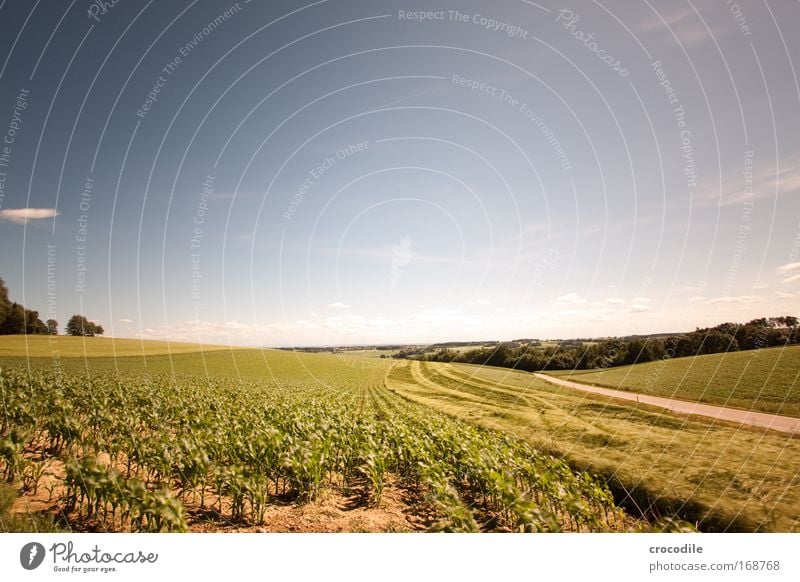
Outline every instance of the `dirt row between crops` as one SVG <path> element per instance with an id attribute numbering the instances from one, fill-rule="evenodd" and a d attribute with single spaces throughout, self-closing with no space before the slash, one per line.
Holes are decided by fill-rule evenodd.
<path id="1" fill-rule="evenodd" d="M 244 519 L 235 521 L 228 518 L 230 501 L 209 493 L 207 506 L 202 508 L 195 502 L 182 498 L 190 532 L 247 532 L 308 533 L 363 532 L 374 533 L 427 531 L 436 524 L 438 517 L 421 492 L 414 490 L 390 476 L 378 504 L 368 503 L 363 492 L 354 490 L 346 492 L 333 488 L 323 490 L 318 499 L 304 503 L 293 500 L 272 500 L 265 514 L 263 523 L 253 524 Z M 61 459 L 51 458 L 37 490 L 19 495 L 12 508 L 12 513 L 21 516 L 31 513 L 51 515 L 59 527 L 67 531 L 90 532 L 128 531 L 128 524 L 112 525 L 96 517 L 86 518 L 83 506 L 69 513 L 64 513 L 65 473 Z M 171 493 L 178 498 L 178 491 L 173 489 Z M 225 507 L 222 514 L 216 507 Z"/>
<path id="2" fill-rule="evenodd" d="M 773 430 L 794 435 L 800 435 L 800 418 L 789 417 L 760 412 L 751 411 L 647 395 L 607 388 L 603 388 L 557 378 L 539 373 L 534 373 L 536 377 L 553 384 L 587 392 L 663 408 L 675 413 L 702 416 L 715 419 Z"/>

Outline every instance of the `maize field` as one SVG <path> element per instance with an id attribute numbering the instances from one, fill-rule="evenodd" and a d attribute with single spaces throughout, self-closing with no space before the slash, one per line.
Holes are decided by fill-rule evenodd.
<path id="1" fill-rule="evenodd" d="M 264 524 L 269 506 L 279 503 L 309 504 L 328 491 L 357 491 L 365 505 L 380 506 L 384 489 L 390 481 L 414 492 L 433 516 L 426 529 L 434 531 L 609 531 L 642 527 L 616 506 L 606 486 L 588 474 L 575 472 L 561 459 L 542 453 L 520 440 L 463 422 L 401 397 L 384 386 L 390 364 L 374 361 L 358 368 L 342 365 L 324 379 L 303 366 L 259 380 L 157 372 L 52 370 L 5 366 L 0 373 L 3 413 L 0 419 L 0 478 L 18 485 L 23 495 L 37 492 L 45 467 L 59 467 L 57 482 L 48 485 L 62 523 L 71 530 L 171 532 L 192 530 L 189 514 L 203 512 L 222 522 L 253 526 Z"/>

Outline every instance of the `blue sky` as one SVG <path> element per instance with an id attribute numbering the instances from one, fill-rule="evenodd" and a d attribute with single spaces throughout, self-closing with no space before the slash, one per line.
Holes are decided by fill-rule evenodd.
<path id="1" fill-rule="evenodd" d="M 642 3 L 422 2 L 213 2 L 136 3 L 122 0 L 104 9 L 84 0 L 57 6 L 9 0 L 0 4 L 0 149 L 0 243 L 3 249 L 0 272 L 15 299 L 63 323 L 76 311 L 102 323 L 110 335 L 253 345 L 304 345 L 591 336 L 672 331 L 764 315 L 797 314 L 800 306 L 800 41 L 794 33 L 800 20 L 797 2 Z"/>

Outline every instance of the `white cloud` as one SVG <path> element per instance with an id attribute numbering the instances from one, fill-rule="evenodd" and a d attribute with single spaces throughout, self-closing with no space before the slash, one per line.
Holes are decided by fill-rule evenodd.
<path id="1" fill-rule="evenodd" d="M 586 300 L 576 293 L 568 293 L 568 294 L 561 296 L 556 299 L 556 305 L 576 305 L 585 304 Z"/>
<path id="2" fill-rule="evenodd" d="M 649 298 L 641 297 L 634 297 L 631 301 L 630 313 L 640 313 L 652 310 L 652 306 L 648 305 L 651 301 Z"/>
<path id="3" fill-rule="evenodd" d="M 720 188 L 719 182 L 707 178 L 700 186 L 700 194 L 697 198 L 701 203 L 715 205 L 739 205 L 761 199 L 776 197 L 797 191 L 800 187 L 800 163 L 784 164 L 777 173 L 774 161 L 765 160 L 758 164 L 758 171 L 754 168 L 752 182 L 752 189 L 747 191 L 743 190 L 740 170 L 730 173 L 731 178 L 727 179 Z"/>
<path id="4" fill-rule="evenodd" d="M 411 249 L 412 243 L 410 236 L 406 235 L 399 244 L 392 247 L 391 274 L 390 290 L 394 290 L 402 275 L 404 270 L 410 263 L 414 254 Z"/>
<path id="5" fill-rule="evenodd" d="M 800 270 L 800 262 L 793 262 L 791 263 L 785 264 L 781 266 L 777 269 L 779 273 L 783 274 L 797 270 Z"/>
<path id="6" fill-rule="evenodd" d="M 55 208 L 18 208 L 16 209 L 8 209 L 0 210 L 0 218 L 19 224 L 24 224 L 30 220 L 52 218 L 60 214 Z"/>
<path id="7" fill-rule="evenodd" d="M 370 342 L 419 341 L 427 337 L 445 338 L 454 334 L 461 334 L 467 337 L 475 336 L 494 320 L 467 316 L 461 310 L 452 308 L 440 308 L 423 310 L 394 318 L 382 317 L 368 317 L 352 313 L 343 313 L 313 320 L 302 319 L 263 323 L 243 323 L 235 320 L 221 321 L 186 320 L 145 330 L 138 336 L 147 339 L 165 339 L 175 341 L 254 346 L 348 344 Z"/>
<path id="8" fill-rule="evenodd" d="M 638 23 L 637 27 L 644 31 L 649 39 L 657 39 L 670 46 L 675 46 L 676 42 L 684 46 L 698 46 L 710 41 L 711 37 L 703 22 L 698 18 L 691 6 L 670 11 L 669 7 L 659 6 L 660 13 L 654 8 L 655 15 L 649 16 Z M 723 31 L 716 30 L 713 34 L 719 39 Z"/>
<path id="9" fill-rule="evenodd" d="M 710 304 L 718 304 L 741 303 L 747 303 L 755 301 L 761 300 L 761 297 L 753 295 L 744 295 L 742 296 L 729 296 L 721 297 L 710 299 L 705 303 Z"/>
<path id="10" fill-rule="evenodd" d="M 335 248 L 315 247 L 311 252 L 315 254 L 330 255 L 335 255 L 337 259 L 346 258 L 373 260 L 383 262 L 390 262 L 398 257 L 398 253 L 393 246 L 384 246 L 377 248 Z M 419 252 L 413 252 L 409 260 L 412 258 L 414 263 L 436 264 L 465 264 L 482 265 L 483 263 L 472 261 L 466 258 L 458 257 L 441 256 L 424 254 Z M 306 254 L 308 250 L 304 249 L 301 251 L 296 251 Z M 411 252 L 409 247 L 408 252 Z"/>
<path id="11" fill-rule="evenodd" d="M 610 298 L 606 300 L 606 303 L 611 304 L 624 304 L 625 302 L 623 299 L 619 298 Z"/>
<path id="12" fill-rule="evenodd" d="M 336 309 L 349 309 L 350 307 L 351 306 L 338 301 L 329 304 L 328 307 Z"/>
<path id="13" fill-rule="evenodd" d="M 669 14 L 666 11 L 660 14 L 656 11 L 655 16 L 650 16 L 642 20 L 638 25 L 643 30 L 649 32 L 663 29 L 665 25 L 674 25 L 681 21 L 686 19 L 692 15 L 692 11 L 690 7 L 688 8 L 682 8 Z"/>
<path id="14" fill-rule="evenodd" d="M 706 300 L 706 296 L 701 296 L 697 295 L 699 296 L 693 296 L 688 298 L 689 303 L 695 303 L 700 302 Z"/>
<path id="15" fill-rule="evenodd" d="M 133 320 L 128 318 L 123 318 L 118 320 L 120 324 L 121 323 L 128 324 L 133 323 Z"/>
<path id="16" fill-rule="evenodd" d="M 782 283 L 786 284 L 791 283 L 795 281 L 800 280 L 800 273 L 794 275 L 782 280 Z"/>

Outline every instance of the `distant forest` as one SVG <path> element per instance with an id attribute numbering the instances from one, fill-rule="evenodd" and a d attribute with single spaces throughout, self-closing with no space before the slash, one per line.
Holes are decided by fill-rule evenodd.
<path id="1" fill-rule="evenodd" d="M 747 323 L 725 323 L 709 328 L 699 328 L 690 333 L 653 337 L 616 338 L 590 342 L 580 341 L 562 342 L 554 346 L 539 347 L 538 342 L 529 343 L 525 341 L 502 342 L 493 346 L 461 351 L 445 348 L 426 348 L 401 350 L 394 358 L 430 361 L 467 363 L 510 368 L 529 371 L 585 369 L 599 369 L 672 358 L 757 349 L 800 343 L 800 330 L 797 316 L 781 316 L 755 319 Z"/>

